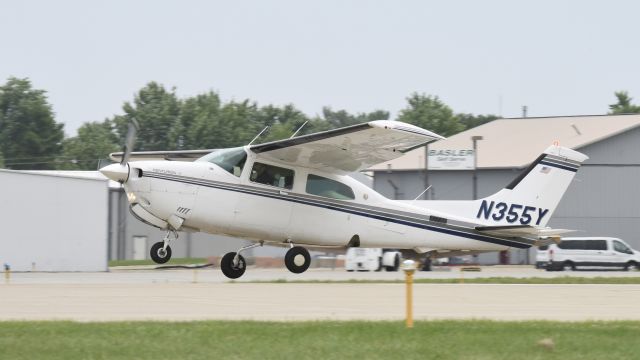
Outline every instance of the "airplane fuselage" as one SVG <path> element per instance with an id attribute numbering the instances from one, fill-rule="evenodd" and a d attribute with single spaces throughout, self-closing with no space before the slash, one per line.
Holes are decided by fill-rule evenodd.
<path id="1" fill-rule="evenodd" d="M 411 249 L 424 252 L 436 249 L 489 251 L 506 249 L 510 246 L 522 247 L 520 243 L 512 243 L 508 239 L 479 233 L 473 229 L 477 224 L 465 219 L 457 219 L 451 215 L 422 208 L 408 203 L 388 199 L 349 176 L 300 167 L 294 168 L 261 159 L 247 151 L 248 156 L 242 170 L 234 174 L 213 163 L 205 161 L 187 162 L 143 161 L 130 163 L 130 175 L 125 185 L 130 201 L 141 215 L 155 217 L 160 225 L 169 221 L 172 216 L 181 220 L 183 229 L 226 235 L 271 243 L 292 243 L 313 246 L 351 246 Z M 252 169 L 255 161 L 289 169 L 294 172 L 293 181 L 287 188 L 260 183 L 251 179 Z M 350 188 L 354 199 L 340 199 L 310 194 L 307 187 L 310 175 L 334 180 Z"/>

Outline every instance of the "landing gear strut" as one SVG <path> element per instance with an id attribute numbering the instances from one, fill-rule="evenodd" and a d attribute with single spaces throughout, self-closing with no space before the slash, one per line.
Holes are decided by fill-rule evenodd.
<path id="1" fill-rule="evenodd" d="M 220 262 L 220 266 L 222 271 L 224 275 L 231 279 L 235 279 L 241 277 L 244 273 L 246 269 L 246 262 L 244 258 L 240 253 L 240 252 L 256 247 L 263 246 L 263 241 L 243 247 L 236 252 L 230 252 L 224 255 Z"/>
<path id="2" fill-rule="evenodd" d="M 294 273 L 302 273 L 308 269 L 310 265 L 311 260 L 309 252 L 304 247 L 296 246 L 292 246 L 287 252 L 285 256 L 285 264 L 288 270 Z"/>
<path id="3" fill-rule="evenodd" d="M 169 245 L 170 241 L 177 240 L 178 234 L 175 230 L 171 229 L 167 231 L 163 241 L 155 243 L 151 248 L 150 252 L 150 256 L 153 261 L 158 264 L 163 264 L 169 261 L 171 257 L 172 253 L 171 249 Z M 173 233 L 173 239 L 170 238 Z"/>

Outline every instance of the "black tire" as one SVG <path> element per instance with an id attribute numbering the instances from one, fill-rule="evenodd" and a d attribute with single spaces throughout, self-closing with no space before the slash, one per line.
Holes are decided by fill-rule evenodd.
<path id="1" fill-rule="evenodd" d="M 381 271 L 383 267 L 382 262 L 383 262 L 383 258 L 381 257 L 379 257 L 378 264 L 378 266 L 376 270 L 374 271 L 379 272 Z"/>
<path id="2" fill-rule="evenodd" d="M 574 271 L 575 269 L 575 265 L 570 261 L 565 261 L 561 266 L 560 270 L 565 271 Z"/>
<path id="3" fill-rule="evenodd" d="M 238 255 L 238 263 L 235 267 L 233 264 L 233 260 L 236 255 L 236 252 L 229 252 L 223 256 L 220 263 L 220 267 L 222 271 L 225 276 L 231 279 L 236 279 L 242 276 L 246 269 L 246 262 L 242 255 Z"/>
<path id="4" fill-rule="evenodd" d="M 303 247 L 295 246 L 288 250 L 285 256 L 284 262 L 287 269 L 293 273 L 302 273 L 308 269 L 310 265 L 311 260 L 309 252 Z"/>
<path id="5" fill-rule="evenodd" d="M 427 258 L 426 258 L 423 263 L 422 266 L 421 271 L 432 271 L 432 263 L 431 259 Z"/>
<path id="6" fill-rule="evenodd" d="M 399 270 L 400 264 L 400 257 L 397 253 L 394 260 L 394 265 L 392 266 L 385 266 L 385 270 L 388 272 L 394 272 Z"/>
<path id="7" fill-rule="evenodd" d="M 164 253 L 162 250 L 164 243 L 162 242 L 156 242 L 151 248 L 150 252 L 150 256 L 153 261 L 158 264 L 163 264 L 169 261 L 171 257 L 172 253 L 170 246 L 166 246 L 166 250 Z"/>
<path id="8" fill-rule="evenodd" d="M 624 268 L 625 271 L 637 271 L 640 269 L 638 263 L 634 261 L 631 261 L 627 263 Z"/>

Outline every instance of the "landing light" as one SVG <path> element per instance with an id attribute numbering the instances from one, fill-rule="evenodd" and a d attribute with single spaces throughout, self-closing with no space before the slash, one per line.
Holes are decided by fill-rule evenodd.
<path id="1" fill-rule="evenodd" d="M 136 199 L 136 195 L 132 192 L 127 192 L 127 197 L 129 202 L 131 203 L 135 202 Z"/>

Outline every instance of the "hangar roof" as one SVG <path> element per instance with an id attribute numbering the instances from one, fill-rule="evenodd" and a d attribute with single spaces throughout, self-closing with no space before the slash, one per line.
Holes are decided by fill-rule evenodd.
<path id="1" fill-rule="evenodd" d="M 434 149 L 439 150 L 450 149 L 454 150 L 473 149 L 471 136 L 482 136 L 484 140 L 478 141 L 478 168 L 524 168 L 550 145 L 556 142 L 563 146 L 578 150 L 583 147 L 603 140 L 640 126 L 640 114 L 629 115 L 603 115 L 548 117 L 536 117 L 499 119 L 454 135 L 446 139 L 429 144 L 429 150 Z M 389 165 L 391 170 L 408 170 L 425 169 L 424 159 L 425 151 L 423 147 L 412 151 L 401 157 L 372 167 L 368 170 L 389 170 Z"/>

